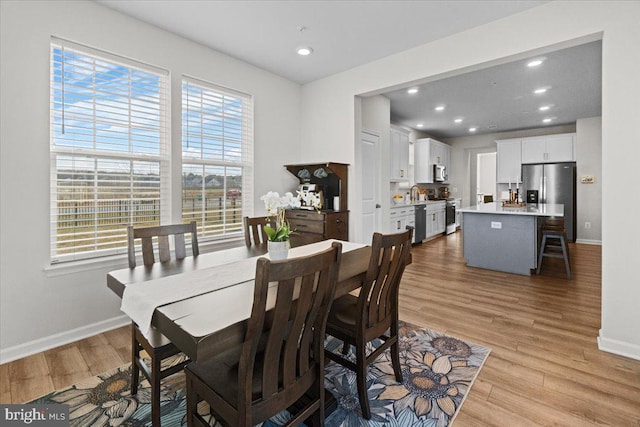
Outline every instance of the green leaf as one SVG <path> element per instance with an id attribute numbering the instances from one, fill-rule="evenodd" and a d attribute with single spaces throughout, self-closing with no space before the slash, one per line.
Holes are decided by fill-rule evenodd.
<path id="1" fill-rule="evenodd" d="M 276 241 L 275 238 L 277 233 L 276 232 L 270 225 L 267 225 L 263 228 L 267 236 L 269 241 Z"/>

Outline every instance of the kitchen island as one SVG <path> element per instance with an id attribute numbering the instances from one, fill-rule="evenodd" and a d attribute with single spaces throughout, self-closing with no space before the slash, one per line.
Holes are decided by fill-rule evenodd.
<path id="1" fill-rule="evenodd" d="M 538 234 L 539 222 L 546 217 L 564 217 L 564 204 L 529 204 L 523 207 L 503 207 L 501 203 L 493 202 L 461 209 L 462 216 L 463 255 L 467 260 L 467 266 L 483 268 L 517 274 L 530 275 L 532 269 L 537 268 L 538 240 Z"/>

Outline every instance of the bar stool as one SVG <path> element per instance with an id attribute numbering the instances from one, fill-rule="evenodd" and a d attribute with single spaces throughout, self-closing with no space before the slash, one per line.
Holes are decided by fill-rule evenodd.
<path id="1" fill-rule="evenodd" d="M 542 227 L 542 239 L 539 252 L 537 270 L 537 274 L 539 274 L 542 266 L 542 261 L 544 257 L 564 258 L 567 275 L 570 280 L 571 276 L 571 272 L 569 252 L 568 241 L 566 230 L 564 227 L 564 219 L 548 219 Z"/>

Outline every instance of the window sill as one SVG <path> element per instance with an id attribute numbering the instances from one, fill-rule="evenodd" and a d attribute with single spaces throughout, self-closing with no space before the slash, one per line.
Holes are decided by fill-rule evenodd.
<path id="1" fill-rule="evenodd" d="M 128 263 L 126 254 L 120 254 L 103 257 L 50 264 L 44 267 L 44 271 L 47 277 L 54 277 L 107 268 L 112 269 L 126 268 Z"/>
<path id="2" fill-rule="evenodd" d="M 43 269 L 47 277 L 54 277 L 108 268 L 110 270 L 126 268 L 128 264 L 126 253 L 104 257 L 89 259 L 65 262 L 47 265 Z M 245 238 L 241 235 L 228 238 L 205 240 L 199 243 L 200 253 L 205 253 L 242 246 Z"/>

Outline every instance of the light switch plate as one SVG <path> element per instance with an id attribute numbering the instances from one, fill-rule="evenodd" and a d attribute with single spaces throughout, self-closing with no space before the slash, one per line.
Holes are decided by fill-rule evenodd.
<path id="1" fill-rule="evenodd" d="M 581 175 L 581 177 L 580 182 L 584 184 L 591 184 L 595 182 L 595 176 L 591 175 Z"/>

